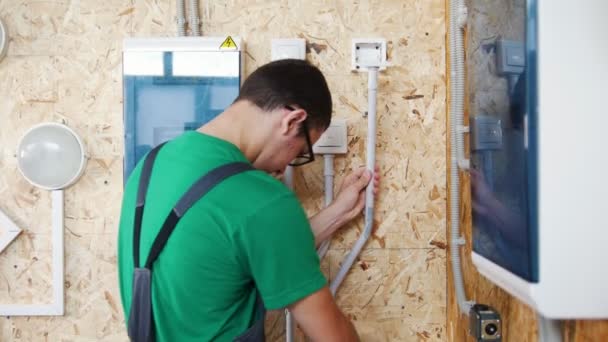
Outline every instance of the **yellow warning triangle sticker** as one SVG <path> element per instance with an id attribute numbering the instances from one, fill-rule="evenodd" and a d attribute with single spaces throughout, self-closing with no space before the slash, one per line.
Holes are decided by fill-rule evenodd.
<path id="1" fill-rule="evenodd" d="M 228 36 L 223 42 L 220 46 L 220 49 L 238 49 L 237 45 L 231 36 Z"/>

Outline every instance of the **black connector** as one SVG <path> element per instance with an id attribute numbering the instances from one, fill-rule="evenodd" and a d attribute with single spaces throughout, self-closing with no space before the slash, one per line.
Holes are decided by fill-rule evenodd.
<path id="1" fill-rule="evenodd" d="M 477 341 L 496 341 L 500 342 L 502 339 L 502 334 L 501 319 L 499 313 L 490 306 L 481 304 L 476 304 L 470 309 L 469 316 L 470 321 L 469 332 Z"/>

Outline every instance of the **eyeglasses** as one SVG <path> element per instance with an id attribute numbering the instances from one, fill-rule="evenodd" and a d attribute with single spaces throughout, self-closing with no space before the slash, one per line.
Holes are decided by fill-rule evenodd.
<path id="1" fill-rule="evenodd" d="M 291 166 L 301 166 L 310 163 L 314 161 L 314 154 L 307 122 L 305 119 L 301 124 L 304 134 L 308 148 L 308 152 L 302 153 L 296 157 L 293 161 L 288 164 Z M 296 109 L 290 106 L 286 106 L 284 107 L 290 110 L 293 111 Z"/>

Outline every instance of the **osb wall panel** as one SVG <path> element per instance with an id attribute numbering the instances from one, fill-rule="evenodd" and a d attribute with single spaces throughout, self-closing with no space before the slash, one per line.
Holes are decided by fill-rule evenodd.
<path id="1" fill-rule="evenodd" d="M 493 116 L 505 120 L 509 120 L 509 101 L 507 80 L 496 75 L 494 42 L 500 37 L 512 40 L 524 41 L 525 0 L 505 0 L 467 0 L 469 17 L 466 34 L 467 84 L 467 98 L 465 112 L 466 121 L 469 116 L 481 114 Z M 538 341 L 536 313 L 527 306 L 490 282 L 478 273 L 468 257 L 463 257 L 463 269 L 467 298 L 474 301 L 490 305 L 498 310 L 503 320 L 503 341 Z M 448 261 L 448 310 L 447 325 L 448 341 L 474 341 L 468 334 L 468 319 L 463 315 L 459 315 L 451 275 L 451 263 Z M 608 322 L 588 321 L 566 321 L 564 325 L 564 341 L 605 341 L 608 337 Z M 467 242 L 462 255 L 471 255 L 471 209 L 470 180 L 467 173 L 461 173 L 462 187 L 461 226 Z"/>
<path id="2" fill-rule="evenodd" d="M 270 60 L 271 38 L 300 37 L 308 40 L 308 59 L 321 68 L 328 80 L 334 99 L 334 115 L 348 120 L 349 155 L 335 159 L 337 185 L 348 171 L 365 163 L 366 118 L 361 117 L 367 106 L 367 75 L 350 73 L 350 39 L 357 37 L 379 36 L 388 39 L 389 60 L 394 64 L 379 77 L 377 158 L 383 180 L 377 202 L 374 235 L 338 293 L 338 303 L 353 320 L 364 341 L 446 341 L 445 132 L 445 4 L 443 0 L 291 1 L 200 1 L 204 35 L 240 35 L 247 44 L 245 67 L 247 73 Z M 122 123 L 121 40 L 128 36 L 174 36 L 174 0 L 110 0 L 101 2 L 90 0 L 0 0 L 0 14 L 9 28 L 11 43 L 8 56 L 0 65 L 0 144 L 1 148 L 0 207 L 26 231 L 0 257 L 0 301 L 10 303 L 36 303 L 48 300 L 50 291 L 50 194 L 31 186 L 17 174 L 14 150 L 19 138 L 31 125 L 45 121 L 65 122 L 85 139 L 90 159 L 81 181 L 66 191 L 66 316 L 51 318 L 13 318 L 0 320 L 0 341 L 124 341 L 126 337 L 116 277 L 116 233 L 122 187 Z M 308 212 L 315 213 L 322 205 L 322 161 L 297 172 L 296 189 Z M 336 274 L 339 264 L 364 227 L 362 219 L 350 224 L 332 240 L 330 252 L 321 265 L 330 279 Z M 268 319 L 269 340 L 284 339 L 283 313 L 276 313 Z"/>

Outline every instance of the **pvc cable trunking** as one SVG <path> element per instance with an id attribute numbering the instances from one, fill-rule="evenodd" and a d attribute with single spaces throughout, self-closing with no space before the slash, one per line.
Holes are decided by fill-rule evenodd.
<path id="1" fill-rule="evenodd" d="M 371 180 L 366 189 L 365 224 L 364 230 L 359 238 L 345 259 L 337 275 L 330 285 L 330 290 L 334 296 L 346 275 L 354 263 L 371 234 L 373 223 L 374 196 L 373 191 L 374 186 Z M 377 96 L 377 83 L 379 66 L 370 66 L 368 69 L 368 128 L 367 151 L 367 158 L 366 167 L 370 172 L 374 172 L 375 164 L 376 130 L 377 122 L 376 118 Z"/>

